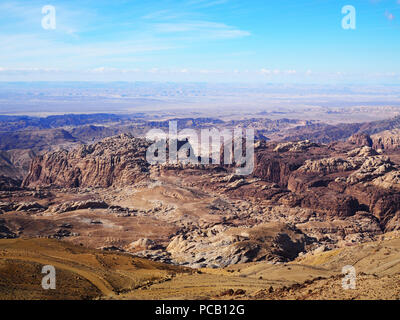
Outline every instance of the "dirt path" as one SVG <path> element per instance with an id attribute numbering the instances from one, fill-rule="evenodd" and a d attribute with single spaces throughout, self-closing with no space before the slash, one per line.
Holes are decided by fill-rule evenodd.
<path id="1" fill-rule="evenodd" d="M 77 274 L 88 280 L 92 284 L 100 290 L 104 296 L 110 297 L 115 296 L 114 292 L 111 285 L 104 279 L 100 277 L 94 273 L 79 269 L 68 265 L 53 261 L 37 258 L 31 257 L 9 256 L 1 256 L 1 259 L 16 260 L 27 261 L 41 264 L 46 265 L 51 265 L 57 268 L 69 271 Z"/>

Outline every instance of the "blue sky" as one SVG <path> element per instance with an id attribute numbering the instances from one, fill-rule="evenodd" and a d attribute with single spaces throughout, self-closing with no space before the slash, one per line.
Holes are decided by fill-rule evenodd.
<path id="1" fill-rule="evenodd" d="M 348 0 L 344 1 L 318 0 L 184 0 L 138 1 L 134 0 L 94 1 L 55 0 L 37 1 L 0 1 L 0 81 L 64 80 L 184 81 L 325 83 L 387 83 L 400 84 L 400 0 Z M 44 16 L 41 11 L 44 5 L 53 5 L 56 10 L 56 30 L 44 30 L 40 22 Z M 342 28 L 342 9 L 343 5 L 352 5 L 356 10 L 356 30 L 346 30 Z"/>

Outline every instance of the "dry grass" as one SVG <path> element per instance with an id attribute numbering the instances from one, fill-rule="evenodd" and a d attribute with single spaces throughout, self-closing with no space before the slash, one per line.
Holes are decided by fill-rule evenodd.
<path id="1" fill-rule="evenodd" d="M 16 239 L 0 240 L 0 299 L 188 299 L 398 299 L 400 295 L 400 239 L 396 239 L 368 243 L 353 247 L 348 247 L 298 259 L 290 263 L 274 265 L 263 262 L 235 265 L 222 269 L 207 269 L 195 270 L 163 264 L 133 257 L 127 254 L 106 252 L 90 249 L 60 241 L 44 239 Z M 57 273 L 57 290 L 42 290 L 41 285 L 41 267 L 46 264 L 54 265 Z M 346 265 L 353 265 L 357 272 L 357 290 L 343 290 L 341 268 Z M 238 295 L 220 295 L 230 289 L 243 291 Z M 269 292 L 271 286 L 274 292 Z"/>
<path id="2" fill-rule="evenodd" d="M 163 281 L 170 278 L 178 273 L 192 272 L 188 269 L 166 265 L 133 257 L 126 254 L 119 254 L 99 251 L 72 245 L 66 242 L 44 239 L 31 239 L 27 240 L 17 239 L 0 240 L 0 298 L 5 299 L 60 299 L 91 299 L 101 297 L 114 297 L 123 292 L 129 291 L 141 286 L 145 286 L 154 281 Z M 57 290 L 42 290 L 41 285 L 41 280 L 43 276 L 40 271 L 43 265 L 52 265 L 56 268 Z"/>

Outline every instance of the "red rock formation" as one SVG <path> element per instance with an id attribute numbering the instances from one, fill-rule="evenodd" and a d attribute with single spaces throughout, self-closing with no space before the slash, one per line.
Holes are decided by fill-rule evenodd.
<path id="1" fill-rule="evenodd" d="M 42 186 L 81 187 L 108 187 L 112 185 L 118 185 L 123 186 L 132 184 L 143 179 L 147 174 L 149 165 L 145 159 L 146 149 L 149 143 L 143 139 L 136 139 L 129 135 L 124 134 L 119 136 L 105 139 L 93 145 L 84 145 L 72 151 L 60 151 L 51 153 L 35 158 L 31 165 L 30 172 L 23 182 L 23 186 L 27 187 Z"/>
<path id="2" fill-rule="evenodd" d="M 365 146 L 372 147 L 372 141 L 371 137 L 367 134 L 363 133 L 359 133 L 352 135 L 348 140 L 348 142 L 355 145 L 360 147 Z"/>
<path id="3" fill-rule="evenodd" d="M 385 131 L 376 134 L 371 137 L 373 141 L 373 145 L 375 149 L 392 150 L 399 150 L 400 148 L 400 130 L 398 129 L 393 129 L 395 130 Z"/>

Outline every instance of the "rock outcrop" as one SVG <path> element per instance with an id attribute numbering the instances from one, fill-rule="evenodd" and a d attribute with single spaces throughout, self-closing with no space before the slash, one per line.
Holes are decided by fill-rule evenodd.
<path id="1" fill-rule="evenodd" d="M 304 141 L 293 142 L 281 143 L 276 146 L 273 151 L 276 152 L 289 152 L 287 151 L 294 152 L 306 152 L 309 148 L 318 146 L 317 144 L 312 142 L 308 140 L 304 140 Z"/>
<path id="2" fill-rule="evenodd" d="M 353 135 L 348 139 L 349 144 L 350 143 L 356 145 L 360 147 L 366 146 L 368 147 L 372 147 L 373 143 L 371 138 L 368 134 L 362 133 L 358 133 Z"/>
<path id="3" fill-rule="evenodd" d="M 269 142 L 257 142 L 255 148 L 255 168 L 252 175 L 240 176 L 234 174 L 235 166 L 175 164 L 149 165 L 144 157 L 150 142 L 127 135 L 121 135 L 69 151 L 53 152 L 35 159 L 23 185 L 60 193 L 60 186 L 75 194 L 63 202 L 52 199 L 36 200 L 50 207 L 44 214 L 27 201 L 17 214 L 36 210 L 46 218 L 70 221 L 81 215 L 89 215 L 83 230 L 89 229 L 91 234 L 109 234 L 113 228 L 125 231 L 125 227 L 115 222 L 124 218 L 127 222 L 146 220 L 150 230 L 154 224 L 171 226 L 171 234 L 160 236 L 154 231 L 142 234 L 137 228 L 128 241 L 113 235 L 104 243 L 95 243 L 110 248 L 115 247 L 135 255 L 162 262 L 191 266 L 196 268 L 207 267 L 214 268 L 249 262 L 264 261 L 275 263 L 290 261 L 302 254 L 316 250 L 327 250 L 360 242 L 373 241 L 383 232 L 397 229 L 400 218 L 400 160 L 368 146 L 368 136 L 358 135 L 352 139 L 327 145 L 304 141 L 283 143 Z M 51 232 L 51 236 L 76 241 L 73 231 L 58 225 Z M 0 207 L 4 212 L 15 211 L 21 203 L 3 203 Z M 54 215 L 71 211 L 79 211 L 72 214 Z M 133 203 L 133 197 L 138 201 L 138 207 Z M 108 209 L 95 211 L 85 209 Z"/>
<path id="4" fill-rule="evenodd" d="M 70 202 L 66 202 L 49 208 L 49 212 L 58 214 L 73 211 L 87 209 L 105 209 L 109 208 L 109 205 L 103 201 L 99 200 L 100 201 L 92 200 L 88 200 L 86 201 Z"/>
<path id="5" fill-rule="evenodd" d="M 373 142 L 373 146 L 375 149 L 392 150 L 399 150 L 400 146 L 400 129 L 392 129 L 394 130 L 389 130 L 381 132 L 378 133 L 371 136 Z"/>
<path id="6" fill-rule="evenodd" d="M 399 209 L 397 193 L 400 188 L 400 165 L 395 163 L 387 156 L 380 154 L 364 142 L 369 141 L 367 135 L 357 135 L 352 138 L 353 143 L 345 142 L 333 144 L 327 146 L 311 147 L 306 152 L 298 152 L 286 147 L 274 148 L 278 152 L 274 152 L 268 145 L 256 151 L 256 168 L 253 174 L 265 181 L 278 183 L 281 189 L 287 188 L 291 193 L 284 194 L 281 192 L 275 195 L 270 194 L 272 199 L 286 205 L 312 209 L 325 214 L 329 217 L 338 217 L 342 218 L 354 216 L 358 211 L 365 211 L 369 212 L 379 219 L 380 226 L 384 231 L 393 228 L 395 218 Z M 354 144 L 359 146 L 354 149 Z"/>
<path id="7" fill-rule="evenodd" d="M 0 176 L 0 191 L 14 191 L 21 190 L 20 185 L 21 187 L 21 180 L 8 177 L 4 176 Z"/>
<path id="8" fill-rule="evenodd" d="M 127 134 L 123 134 L 116 137 L 107 138 L 99 142 L 92 145 L 83 145 L 75 150 L 69 151 L 64 150 L 50 153 L 36 158 L 32 164 L 28 175 L 23 182 L 23 187 L 48 186 L 73 187 L 98 187 L 121 186 L 131 185 L 145 178 L 148 174 L 148 169 L 149 165 L 145 158 L 147 148 L 150 143 L 144 139 L 139 139 Z"/>
<path id="9" fill-rule="evenodd" d="M 6 224 L 4 219 L 0 219 L 0 239 L 10 239 L 17 238 L 17 235 L 9 229 L 9 228 Z"/>
<path id="10" fill-rule="evenodd" d="M 269 223 L 250 228 L 228 228 L 221 225 L 218 225 L 210 229 L 205 233 L 200 230 L 195 231 L 174 237 L 166 249 L 173 261 L 180 264 L 189 264 L 194 267 L 223 267 L 233 264 L 257 261 L 281 262 L 291 260 L 298 256 L 300 252 L 304 251 L 308 240 L 306 236 L 300 231 L 283 223 Z"/>

